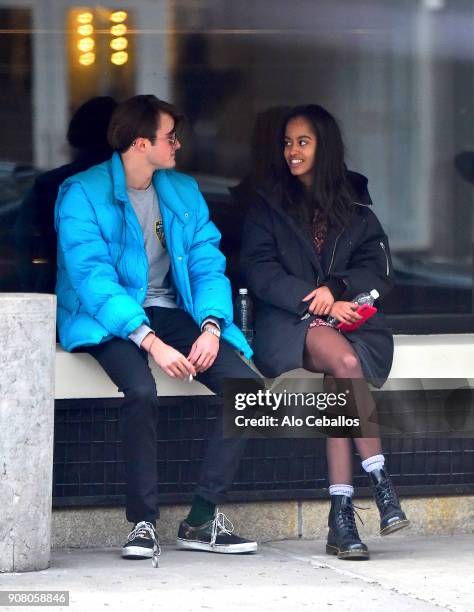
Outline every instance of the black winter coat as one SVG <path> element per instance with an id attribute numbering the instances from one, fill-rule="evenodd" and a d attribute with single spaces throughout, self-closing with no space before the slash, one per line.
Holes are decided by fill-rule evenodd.
<path id="1" fill-rule="evenodd" d="M 256 364 L 264 376 L 275 377 L 286 371 L 303 367 L 303 356 L 306 332 L 314 316 L 300 320 L 308 305 L 301 299 L 316 287 L 334 284 L 335 279 L 344 279 L 347 289 L 335 299 L 351 300 L 359 293 L 377 289 L 382 300 L 391 289 L 393 274 L 388 239 L 371 208 L 372 203 L 367 188 L 367 179 L 358 173 L 348 172 L 354 195 L 354 210 L 348 227 L 342 231 L 329 230 L 319 259 L 310 235 L 306 235 L 283 207 L 281 189 L 278 185 L 256 189 L 245 220 L 242 239 L 241 264 L 246 282 L 255 299 L 256 304 L 254 358 Z M 345 334 L 359 357 L 366 379 L 380 387 L 389 375 L 393 357 L 393 338 L 382 313 L 378 313 L 355 331 Z"/>

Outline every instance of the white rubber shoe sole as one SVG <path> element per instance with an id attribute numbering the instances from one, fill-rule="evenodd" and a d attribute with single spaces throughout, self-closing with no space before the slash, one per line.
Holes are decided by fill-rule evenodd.
<path id="1" fill-rule="evenodd" d="M 213 546 L 205 542 L 193 541 L 177 538 L 176 544 L 178 549 L 195 550 L 225 554 L 234 554 L 254 552 L 257 550 L 258 546 L 256 542 L 250 542 L 238 544 L 220 545 L 217 544 Z"/>
<path id="2" fill-rule="evenodd" d="M 144 547 L 134 546 L 129 546 L 124 548 L 123 546 L 121 554 L 122 558 L 137 559 L 152 558 L 153 554 L 153 550 Z"/>

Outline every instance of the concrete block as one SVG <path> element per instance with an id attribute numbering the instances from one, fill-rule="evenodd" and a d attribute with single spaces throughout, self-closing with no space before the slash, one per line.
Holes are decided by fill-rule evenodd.
<path id="1" fill-rule="evenodd" d="M 52 548 L 97 547 L 121 547 L 133 525 L 127 522 L 123 508 L 73 508 L 54 510 L 52 518 Z M 232 522 L 236 533 L 245 537 L 254 538 L 260 542 L 298 537 L 298 503 L 294 501 L 288 502 L 271 502 L 232 504 L 224 505 L 218 509 L 225 513 Z M 164 544 L 174 544 L 179 524 L 187 515 L 190 506 L 181 505 L 177 506 L 162 506 L 161 516 L 157 524 L 160 541 Z"/>
<path id="2" fill-rule="evenodd" d="M 49 566 L 53 449 L 55 328 L 56 297 L 52 295 L 30 294 L 0 294 L 0 399 L 0 504 L 0 571 L 27 571 L 44 569 Z"/>
<path id="3" fill-rule="evenodd" d="M 298 501 L 267 502 L 257 502 L 225 505 L 220 508 L 232 521 L 236 532 L 240 535 L 254 539 L 259 542 L 298 538 Z"/>
<path id="4" fill-rule="evenodd" d="M 448 496 L 444 497 L 408 498 L 404 500 L 403 506 L 407 515 L 411 522 L 411 533 L 422 535 L 449 535 L 461 533 L 474 533 L 474 496 Z"/>
<path id="5" fill-rule="evenodd" d="M 325 540 L 327 533 L 327 519 L 330 505 L 328 500 L 260 502 L 225 504 L 219 508 L 233 522 L 236 533 L 262 542 L 297 538 Z M 133 526 L 125 520 L 124 508 L 76 508 L 54 510 L 52 520 L 52 548 L 120 547 Z M 474 496 L 406 498 L 402 499 L 402 505 L 412 525 L 399 533 L 406 535 L 442 535 L 464 533 L 474 533 Z M 166 545 L 174 543 L 179 523 L 188 513 L 189 505 L 174 505 L 161 507 L 161 517 L 157 525 L 161 542 Z M 373 499 L 356 498 L 355 502 L 364 524 L 357 521 L 359 532 L 363 539 L 379 537 L 379 516 Z"/>
<path id="6" fill-rule="evenodd" d="M 411 523 L 409 527 L 399 533 L 406 535 L 444 535 L 464 533 L 474 533 L 474 496 L 445 496 L 441 497 L 429 497 L 401 498 L 402 507 Z M 327 538 L 327 521 L 330 505 L 329 500 L 302 501 L 301 515 L 302 529 L 302 537 L 310 539 Z M 354 504 L 362 509 L 355 508 L 362 518 L 363 524 L 356 518 L 359 533 L 362 539 L 379 536 L 379 515 L 373 498 L 354 498 Z"/>

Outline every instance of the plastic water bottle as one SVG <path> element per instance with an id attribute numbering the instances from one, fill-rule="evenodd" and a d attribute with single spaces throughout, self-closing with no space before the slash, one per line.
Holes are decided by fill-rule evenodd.
<path id="1" fill-rule="evenodd" d="M 354 302 L 361 306 L 366 305 L 373 306 L 375 300 L 379 298 L 379 292 L 375 289 L 369 291 L 371 292 L 358 294 L 354 300 Z"/>
<path id="2" fill-rule="evenodd" d="M 235 319 L 236 323 L 243 333 L 249 343 L 252 344 L 253 340 L 253 308 L 252 301 L 248 293 L 247 288 L 240 288 L 237 300 L 235 306 Z"/>
<path id="3" fill-rule="evenodd" d="M 352 301 L 358 305 L 358 307 L 365 305 L 373 306 L 375 300 L 379 298 L 379 293 L 375 288 L 369 292 L 359 293 Z M 335 317 L 329 316 L 326 321 L 333 327 L 335 327 L 340 323 Z"/>

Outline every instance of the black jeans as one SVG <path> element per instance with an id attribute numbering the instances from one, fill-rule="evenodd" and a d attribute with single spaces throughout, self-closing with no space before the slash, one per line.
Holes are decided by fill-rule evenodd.
<path id="1" fill-rule="evenodd" d="M 83 348 L 97 360 L 124 396 L 120 417 L 120 425 L 124 450 L 127 486 L 126 493 L 126 515 L 128 520 L 135 523 L 141 521 L 154 521 L 159 517 L 157 475 L 157 414 L 159 403 L 155 381 L 148 365 L 147 354 L 130 341 L 115 338 L 100 345 Z M 247 441 L 243 438 L 222 438 L 222 411 L 220 409 L 213 435 L 209 442 L 202 466 L 196 493 L 215 504 L 221 503 L 225 498 L 225 493 L 232 483 Z M 200 334 L 199 328 L 190 316 L 183 310 L 158 307 L 146 308 L 152 327 L 163 341 L 187 356 L 193 343 Z M 219 351 L 214 364 L 206 371 L 197 375 L 197 379 L 222 399 L 224 378 L 249 378 L 259 381 L 258 375 L 240 359 L 229 344 L 221 340 Z"/>

